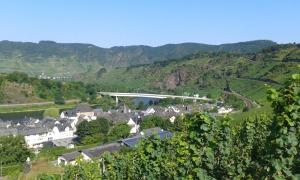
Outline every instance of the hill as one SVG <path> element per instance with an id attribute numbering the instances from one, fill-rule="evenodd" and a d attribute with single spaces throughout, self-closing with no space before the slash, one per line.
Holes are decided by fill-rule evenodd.
<path id="1" fill-rule="evenodd" d="M 265 103 L 265 84 L 269 84 L 276 87 L 281 86 L 291 74 L 300 70 L 296 66 L 300 64 L 300 45 L 287 44 L 274 46 L 263 50 L 257 53 L 250 54 L 228 53 L 224 52 L 216 53 L 208 53 L 201 52 L 179 59 L 166 62 L 160 62 L 149 65 L 142 65 L 131 67 L 117 68 L 110 70 L 100 72 L 102 73 L 94 74 L 93 78 L 99 83 L 103 89 L 130 91 L 153 92 L 163 92 L 179 94 L 191 93 L 196 94 L 217 97 L 221 95 L 224 89 L 238 93 L 255 100 L 261 103 Z M 90 74 L 89 79 L 92 79 Z"/>
<path id="2" fill-rule="evenodd" d="M 102 48 L 91 44 L 69 43 L 58 43 L 51 41 L 41 41 L 38 43 L 2 41 L 0 43 L 0 72 L 4 72 L 21 71 L 31 75 L 38 75 L 43 72 L 51 76 L 73 77 L 81 73 L 91 72 L 95 72 L 102 68 L 126 67 L 143 64 L 151 64 L 155 62 L 167 61 L 171 59 L 177 59 L 200 51 L 205 52 L 219 52 L 250 53 L 257 52 L 264 48 L 277 44 L 275 42 L 264 40 L 258 40 L 256 41 L 252 41 L 228 44 L 212 45 L 193 43 L 171 44 L 155 47 L 139 45 L 141 46 L 123 46 L 108 48 Z"/>

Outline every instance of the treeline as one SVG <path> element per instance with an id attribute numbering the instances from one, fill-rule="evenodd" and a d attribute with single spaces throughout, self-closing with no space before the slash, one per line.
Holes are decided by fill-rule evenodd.
<path id="1" fill-rule="evenodd" d="M 135 149 L 131 151 L 103 155 L 102 161 L 86 162 L 79 160 L 76 166 L 67 166 L 65 169 L 65 179 L 154 179 L 296 179 L 300 177 L 300 100 L 300 74 L 295 74 L 285 87 L 279 90 L 269 89 L 269 94 L 268 98 L 272 105 L 274 113 L 274 117 L 267 117 L 260 115 L 253 119 L 249 119 L 245 121 L 241 125 L 236 127 L 229 124 L 233 120 L 228 118 L 218 121 L 206 114 L 198 113 L 188 115 L 183 118 L 183 123 L 179 130 L 172 139 L 160 139 L 155 136 L 144 141 Z"/>

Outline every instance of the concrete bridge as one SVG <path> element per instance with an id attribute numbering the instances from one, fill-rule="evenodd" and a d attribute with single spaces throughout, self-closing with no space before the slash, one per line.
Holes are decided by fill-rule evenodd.
<path id="1" fill-rule="evenodd" d="M 98 92 L 99 95 L 105 95 L 109 96 L 116 97 L 116 103 L 118 103 L 118 97 L 139 97 L 154 98 L 158 99 L 173 98 L 179 98 L 185 100 L 185 99 L 198 100 L 203 100 L 208 101 L 212 100 L 206 97 L 188 96 L 169 95 L 161 94 L 157 94 L 139 93 L 128 93 L 110 92 Z"/>

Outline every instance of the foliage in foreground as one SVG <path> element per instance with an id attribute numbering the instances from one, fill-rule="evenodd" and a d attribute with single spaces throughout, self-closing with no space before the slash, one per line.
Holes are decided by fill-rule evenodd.
<path id="1" fill-rule="evenodd" d="M 26 147 L 25 142 L 23 137 L 19 136 L 13 137 L 15 136 L 9 136 L 5 137 L 0 137 L 0 163 L 2 175 L 16 175 L 20 172 L 22 171 L 24 162 L 26 161 L 28 157 L 31 158 L 33 157 L 33 153 L 28 149 Z"/>
<path id="2" fill-rule="evenodd" d="M 269 89 L 269 100 L 271 101 L 274 112 L 274 116 L 270 118 L 263 116 L 245 121 L 240 127 L 234 128 L 229 125 L 231 119 L 225 118 L 221 123 L 217 124 L 215 119 L 205 114 L 197 113 L 186 116 L 184 120 L 185 124 L 182 128 L 172 139 L 164 139 L 160 140 L 157 136 L 144 141 L 135 149 L 126 153 L 105 154 L 101 162 L 87 162 L 79 161 L 78 165 L 65 167 L 65 179 L 91 179 L 95 178 L 114 179 L 192 179 L 196 178 L 203 179 L 290 179 L 299 177 L 300 173 L 299 167 L 300 163 L 300 123 L 299 119 L 300 109 L 300 74 L 293 76 L 292 80 L 287 83 L 285 88 L 278 91 L 273 89 Z"/>

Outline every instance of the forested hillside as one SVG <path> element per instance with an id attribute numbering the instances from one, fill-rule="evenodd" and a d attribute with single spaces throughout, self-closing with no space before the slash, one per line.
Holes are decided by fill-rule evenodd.
<path id="1" fill-rule="evenodd" d="M 195 94 L 206 95 L 214 97 L 218 97 L 224 89 L 228 91 L 232 91 L 261 102 L 265 101 L 266 93 L 265 83 L 279 88 L 285 80 L 292 74 L 298 71 L 297 67 L 300 63 L 300 45 L 290 44 L 286 45 L 279 45 L 267 48 L 257 53 L 244 54 L 223 52 L 217 53 L 200 52 L 183 58 L 166 62 L 160 62 L 149 65 L 145 65 L 123 68 L 118 68 L 96 74 L 93 77 L 89 76 L 89 79 L 93 79 L 100 83 L 102 88 L 112 90 L 118 89 L 120 91 L 164 92 L 182 94 L 186 93 Z"/>
<path id="2" fill-rule="evenodd" d="M 43 72 L 50 75 L 61 76 L 75 76 L 81 73 L 91 72 L 95 72 L 104 67 L 108 68 L 117 67 L 126 67 L 141 64 L 149 64 L 161 61 L 167 61 L 171 59 L 177 59 L 200 51 L 207 52 L 219 52 L 223 51 L 227 52 L 244 53 L 251 53 L 259 51 L 264 48 L 269 47 L 275 44 L 274 42 L 265 40 L 259 40 L 257 41 L 253 41 L 237 43 L 217 45 L 211 45 L 194 43 L 170 44 L 156 47 L 144 46 L 123 46 L 108 48 L 102 48 L 91 44 L 69 43 L 58 43 L 50 41 L 41 41 L 38 43 L 2 41 L 0 43 L 0 72 L 4 72 L 21 71 L 31 75 L 37 75 Z"/>
<path id="3" fill-rule="evenodd" d="M 95 96 L 96 90 L 95 86 L 85 84 L 81 82 L 63 82 L 44 79 L 40 79 L 33 77 L 29 77 L 27 74 L 18 72 L 7 74 L 0 74 L 0 103 L 8 104 L 11 103 L 27 103 L 49 101 L 75 99 L 80 99 L 85 100 L 91 95 Z"/>

